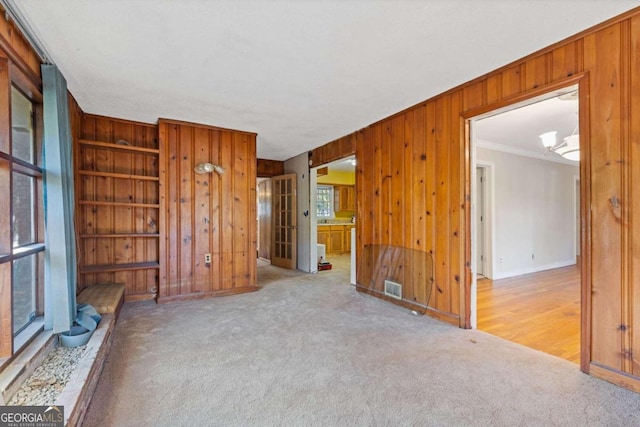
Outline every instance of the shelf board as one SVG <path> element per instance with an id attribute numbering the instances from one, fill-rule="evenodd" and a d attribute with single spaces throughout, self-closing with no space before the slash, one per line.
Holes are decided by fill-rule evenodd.
<path id="1" fill-rule="evenodd" d="M 123 145 L 112 143 L 97 141 L 82 139 L 78 140 L 81 145 L 90 146 L 98 148 L 117 150 L 133 152 L 134 153 L 155 155 L 159 154 L 159 149 L 140 147 L 128 145 Z"/>
<path id="2" fill-rule="evenodd" d="M 80 274 L 88 274 L 108 272 L 125 271 L 147 269 L 155 269 L 159 268 L 159 262 L 140 262 L 138 263 L 116 264 L 97 265 L 93 265 L 85 266 L 80 268 Z"/>
<path id="3" fill-rule="evenodd" d="M 132 207 L 155 208 L 159 208 L 159 204 L 140 203 L 128 202 L 121 202 L 99 201 L 90 201 L 82 200 L 78 202 L 81 205 L 107 206 L 113 206 Z"/>
<path id="4" fill-rule="evenodd" d="M 159 237 L 159 233 L 111 233 L 109 234 L 80 234 L 80 238 L 130 238 L 128 237 L 137 238 L 139 237 L 144 238 L 150 238 Z"/>
<path id="5" fill-rule="evenodd" d="M 159 181 L 159 177 L 155 176 L 138 175 L 130 174 L 115 173 L 105 172 L 92 171 L 88 170 L 80 170 L 79 173 L 80 175 L 100 177 L 118 178 L 127 179 L 138 180 L 155 181 Z"/>

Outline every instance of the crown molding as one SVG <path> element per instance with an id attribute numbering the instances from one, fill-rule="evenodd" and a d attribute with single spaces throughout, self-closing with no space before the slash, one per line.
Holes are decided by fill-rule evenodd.
<path id="1" fill-rule="evenodd" d="M 559 155 L 551 152 L 547 152 L 543 151 L 539 152 L 503 144 L 500 144 L 484 140 L 476 139 L 475 144 L 476 147 L 484 148 L 516 155 L 563 164 L 573 166 L 579 166 L 579 162 L 575 162 L 565 159 Z"/>

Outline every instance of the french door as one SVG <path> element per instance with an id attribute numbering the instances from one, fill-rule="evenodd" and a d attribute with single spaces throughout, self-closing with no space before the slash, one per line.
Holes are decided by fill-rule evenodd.
<path id="1" fill-rule="evenodd" d="M 272 178 L 273 194 L 272 204 L 273 208 L 272 223 L 272 238 L 271 263 L 277 266 L 290 269 L 295 269 L 297 265 L 297 230 L 296 207 L 297 203 L 296 196 L 296 173 L 278 176 Z"/>

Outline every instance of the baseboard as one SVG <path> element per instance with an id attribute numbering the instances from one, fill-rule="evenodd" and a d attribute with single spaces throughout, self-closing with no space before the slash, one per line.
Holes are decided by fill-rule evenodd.
<path id="1" fill-rule="evenodd" d="M 576 263 L 575 259 L 571 259 L 558 262 L 543 265 L 534 267 L 513 270 L 505 272 L 499 272 L 494 274 L 492 280 L 496 280 L 528 274 L 549 270 L 559 268 L 575 265 Z"/>
<path id="2" fill-rule="evenodd" d="M 176 301 L 182 301 L 205 298 L 231 295 L 255 291 L 259 290 L 259 286 L 250 286 L 246 287 L 227 289 L 215 291 L 194 293 L 188 294 L 169 296 L 162 296 L 158 297 L 158 304 L 162 304 L 171 302 Z"/>
<path id="3" fill-rule="evenodd" d="M 405 300 L 400 300 L 386 296 L 385 294 L 379 291 L 366 288 L 361 286 L 355 285 L 358 292 L 364 293 L 405 308 L 416 311 L 419 313 L 423 313 L 439 320 L 453 325 L 459 328 L 460 324 L 460 316 L 438 310 L 432 307 L 427 307 L 425 311 L 425 306 L 418 305 Z"/>
<path id="4" fill-rule="evenodd" d="M 156 298 L 156 294 L 136 294 L 132 295 L 125 295 L 125 302 L 134 302 L 148 300 L 153 300 Z"/>
<path id="5" fill-rule="evenodd" d="M 640 378 L 621 371 L 617 370 L 592 362 L 589 366 L 589 374 L 595 377 L 633 391 L 640 394 Z"/>

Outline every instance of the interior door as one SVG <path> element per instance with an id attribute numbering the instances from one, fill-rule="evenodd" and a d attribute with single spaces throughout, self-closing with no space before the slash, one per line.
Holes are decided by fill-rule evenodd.
<path id="1" fill-rule="evenodd" d="M 272 225 L 272 239 L 271 262 L 273 265 L 294 270 L 297 266 L 297 225 L 296 208 L 297 204 L 296 195 L 296 173 L 272 177 L 272 201 L 273 205 Z"/>
<path id="2" fill-rule="evenodd" d="M 265 179 L 258 183 L 258 227 L 259 231 L 258 246 L 258 256 L 264 259 L 271 260 L 271 251 L 272 243 L 271 239 L 272 231 L 272 179 Z"/>
<path id="3" fill-rule="evenodd" d="M 476 264 L 476 274 L 484 277 L 485 269 L 485 237 L 485 195 L 485 169 L 481 167 L 476 168 L 477 185 L 477 204 L 476 213 L 477 217 L 476 222 L 476 239 L 477 237 L 476 250 L 477 257 Z"/>

